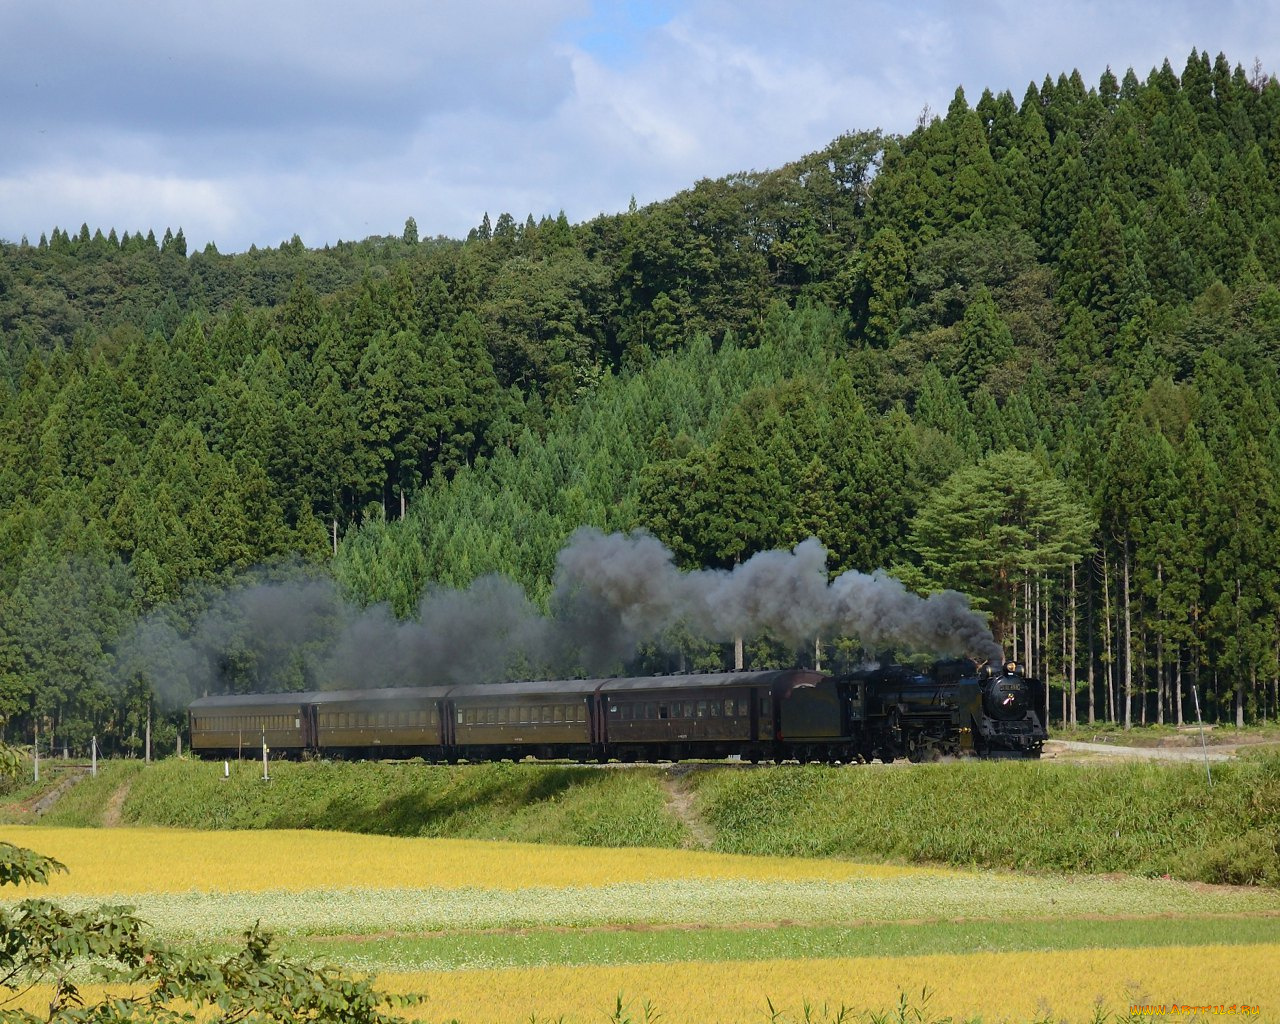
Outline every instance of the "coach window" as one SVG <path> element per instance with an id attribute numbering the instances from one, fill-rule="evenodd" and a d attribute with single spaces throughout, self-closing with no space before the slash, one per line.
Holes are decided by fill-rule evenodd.
<path id="1" fill-rule="evenodd" d="M 710 716 L 716 718 L 720 716 L 721 706 L 719 700 L 709 702 L 709 708 Z"/>
<path id="2" fill-rule="evenodd" d="M 585 702 L 578 705 L 577 710 L 577 722 L 580 723 L 585 724 L 587 720 L 587 710 Z"/>
<path id="3" fill-rule="evenodd" d="M 658 719 L 665 720 L 669 718 L 669 709 L 667 704 L 658 704 Z"/>
<path id="4" fill-rule="evenodd" d="M 696 709 L 696 717 L 700 719 L 707 717 L 707 701 L 698 701 Z"/>
<path id="5" fill-rule="evenodd" d="M 695 703 L 691 701 L 684 702 L 684 718 L 689 719 L 693 719 L 695 716 Z"/>
<path id="6" fill-rule="evenodd" d="M 553 722 L 556 724 L 563 724 L 564 718 L 563 705 L 556 704 L 553 709 Z"/>
<path id="7" fill-rule="evenodd" d="M 770 695 L 766 695 L 761 697 L 760 711 L 761 717 L 767 719 L 772 717 L 772 699 Z"/>

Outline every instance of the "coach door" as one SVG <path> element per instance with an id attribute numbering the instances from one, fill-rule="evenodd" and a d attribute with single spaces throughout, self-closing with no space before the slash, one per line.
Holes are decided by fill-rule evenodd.
<path id="1" fill-rule="evenodd" d="M 300 713 L 301 743 L 304 749 L 319 750 L 318 705 L 314 704 L 303 704 Z"/>

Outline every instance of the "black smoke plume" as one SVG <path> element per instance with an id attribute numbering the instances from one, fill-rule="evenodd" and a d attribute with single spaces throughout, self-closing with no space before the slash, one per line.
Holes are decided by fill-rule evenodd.
<path id="1" fill-rule="evenodd" d="M 797 649 L 816 638 L 854 637 L 868 650 L 901 649 L 938 656 L 968 655 L 983 659 L 1003 656 L 984 621 L 964 596 L 947 590 L 922 599 L 886 573 L 848 572 L 830 579 L 823 545 L 813 537 L 792 549 L 761 552 L 731 570 L 680 571 L 663 543 L 646 533 L 608 534 L 586 526 L 575 532 L 558 556 L 549 615 L 537 608 L 515 582 L 498 576 L 481 577 L 465 590 L 431 590 L 422 597 L 415 618 L 399 621 L 385 604 L 360 609 L 343 600 L 331 580 L 257 583 L 222 593 L 181 633 L 162 614 L 140 625 L 121 650 L 118 662 L 126 672 L 143 674 L 174 707 L 204 693 L 458 684 L 544 676 L 599 675 L 619 670 L 643 644 L 654 642 L 676 625 L 711 643 L 767 634 Z"/>

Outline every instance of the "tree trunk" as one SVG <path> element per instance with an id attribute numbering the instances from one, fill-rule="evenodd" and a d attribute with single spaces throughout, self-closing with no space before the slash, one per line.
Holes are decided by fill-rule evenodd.
<path id="1" fill-rule="evenodd" d="M 1128 541 L 1126 540 L 1123 551 L 1123 595 L 1124 663 L 1124 729 L 1129 730 L 1132 725 L 1132 629 L 1130 601 L 1130 570 Z"/>
<path id="2" fill-rule="evenodd" d="M 1181 647 L 1175 648 L 1174 677 L 1174 700 L 1175 722 L 1179 728 L 1184 724 L 1182 700 L 1182 674 Z"/>
<path id="3" fill-rule="evenodd" d="M 1164 657 L 1164 634 L 1158 631 L 1156 639 L 1157 706 L 1157 714 L 1156 721 L 1158 725 L 1163 725 L 1165 720 L 1165 705 L 1167 693 Z"/>
<path id="4" fill-rule="evenodd" d="M 1040 659 L 1041 676 L 1044 680 L 1045 706 L 1045 723 L 1049 721 L 1049 680 L 1051 673 L 1051 664 L 1050 653 L 1052 649 L 1050 635 L 1050 594 L 1048 585 L 1046 581 L 1037 581 L 1037 607 L 1042 609 L 1043 619 L 1043 628 Z"/>
<path id="5" fill-rule="evenodd" d="M 1104 643 L 1105 647 L 1108 721 L 1115 722 L 1116 718 L 1115 697 L 1115 660 L 1112 635 L 1111 605 L 1109 587 L 1109 569 L 1104 552 L 1103 561 L 1104 620 Z"/>
<path id="6" fill-rule="evenodd" d="M 1096 629 L 1094 616 L 1096 592 L 1091 580 L 1086 599 L 1086 616 L 1088 644 L 1086 672 L 1088 724 L 1093 725 L 1096 720 L 1095 693 L 1095 657 Z"/>
<path id="7" fill-rule="evenodd" d="M 1140 723 L 1145 726 L 1147 722 L 1148 705 L 1146 698 L 1149 691 L 1148 686 L 1148 653 L 1149 647 L 1144 625 L 1140 631 L 1137 649 L 1138 662 L 1136 675 L 1137 685 L 1137 697 Z"/>
<path id="8" fill-rule="evenodd" d="M 1070 638 L 1069 681 L 1071 691 L 1070 712 L 1070 723 L 1073 727 L 1078 724 L 1077 702 L 1076 695 L 1077 672 L 1078 616 L 1078 601 L 1076 577 L 1076 568 L 1074 563 L 1071 567 L 1070 613 Z M 1092 710 L 1092 696 L 1090 696 L 1090 710 Z"/>
<path id="9" fill-rule="evenodd" d="M 1023 656 L 1024 669 L 1029 675 L 1033 675 L 1032 656 L 1032 632 L 1035 621 L 1032 617 L 1031 584 L 1029 576 L 1024 582 L 1024 609 L 1026 617 L 1023 633 L 1024 657 Z"/>
<path id="10" fill-rule="evenodd" d="M 1018 596 L 1016 587 L 1010 587 L 1011 600 L 1010 619 L 1011 631 L 1010 644 L 1008 648 L 1009 656 L 1016 661 L 1018 656 L 1019 641 L 1018 618 Z"/>
<path id="11" fill-rule="evenodd" d="M 1157 724 L 1163 725 L 1166 695 L 1166 679 L 1164 653 L 1164 641 L 1163 628 L 1157 630 L 1156 639 L 1157 710 Z M 1163 589 L 1163 563 L 1157 562 L 1157 592 Z"/>
<path id="12" fill-rule="evenodd" d="M 1067 627 L 1069 612 L 1067 605 L 1070 596 L 1069 592 L 1064 594 L 1062 628 L 1060 638 L 1060 653 L 1063 677 L 1062 722 L 1064 727 L 1071 725 L 1071 709 L 1074 703 L 1074 692 L 1068 693 L 1070 681 L 1074 674 L 1072 670 L 1068 669 L 1068 631 Z"/>

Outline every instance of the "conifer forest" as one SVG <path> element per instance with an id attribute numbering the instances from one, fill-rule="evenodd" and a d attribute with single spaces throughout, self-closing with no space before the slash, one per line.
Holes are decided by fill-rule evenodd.
<path id="1" fill-rule="evenodd" d="M 831 572 L 885 570 L 922 595 L 947 587 L 968 594 L 1006 650 L 1048 682 L 1055 720 L 1133 724 L 1204 719 L 1241 726 L 1280 714 L 1280 80 L 1196 51 L 1146 74 L 1050 74 L 1020 95 L 963 94 L 904 137 L 856 130 L 780 168 L 700 181 L 666 200 L 578 223 L 554 216 L 487 215 L 464 240 L 427 236 L 410 217 L 401 233 L 309 249 L 300 238 L 232 255 L 189 250 L 181 230 L 130 225 L 64 226 L 0 246 L 0 707 L 7 741 L 137 754 L 149 715 L 159 747 L 172 750 L 184 717 L 137 655 L 140 629 L 200 641 L 223 691 L 324 688 L 307 644 L 267 652 L 228 627 L 211 637 L 205 612 L 230 591 L 283 582 L 331 586 L 349 606 L 412 622 L 424 594 L 466 587 L 490 573 L 516 581 L 536 607 L 551 599 L 557 554 L 578 527 L 653 533 L 685 568 L 730 568 L 756 553 L 819 538 Z M 815 637 L 799 651 L 764 635 L 744 638 L 749 668 L 858 659 L 857 638 Z M 722 667 L 733 650 L 676 635 L 626 668 Z M 403 665 L 399 685 L 426 683 L 431 666 Z"/>

